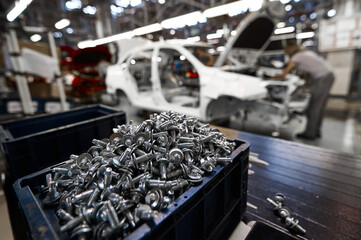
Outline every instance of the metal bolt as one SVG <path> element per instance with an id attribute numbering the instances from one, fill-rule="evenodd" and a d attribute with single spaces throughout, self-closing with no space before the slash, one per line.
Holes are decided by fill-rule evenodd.
<path id="1" fill-rule="evenodd" d="M 87 152 L 79 155 L 71 155 L 70 159 L 52 170 L 53 174 L 46 177 L 48 185 L 41 190 L 41 198 L 45 195 L 44 204 L 50 199 L 59 202 L 57 214 L 61 223 L 65 223 L 61 228 L 61 232 L 69 232 L 70 238 L 89 238 L 106 239 L 125 237 L 137 226 L 139 221 L 145 221 L 158 216 L 157 211 L 165 208 L 178 196 L 192 185 L 202 182 L 204 175 L 212 171 L 216 164 L 225 164 L 232 161 L 225 155 L 233 149 L 233 145 L 226 142 L 226 138 L 222 134 L 206 125 L 200 125 L 196 119 L 170 111 L 151 115 L 149 119 L 137 126 L 131 124 L 118 126 L 113 129 L 114 134 L 107 139 L 92 139 L 93 146 L 89 148 Z"/>
<path id="2" fill-rule="evenodd" d="M 64 221 L 67 222 L 73 219 L 73 216 L 72 216 L 67 212 L 63 209 L 59 209 L 56 214 L 57 214 L 58 217 L 60 221 Z"/>
<path id="3" fill-rule="evenodd" d="M 44 206 L 52 206 L 57 204 L 58 203 L 61 196 L 61 194 L 57 191 L 56 187 L 56 183 L 55 182 L 51 180 L 49 183 L 49 191 L 45 198 L 44 198 L 43 202 Z"/>

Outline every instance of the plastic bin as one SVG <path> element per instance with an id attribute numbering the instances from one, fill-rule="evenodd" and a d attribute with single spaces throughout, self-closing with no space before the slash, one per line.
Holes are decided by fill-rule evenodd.
<path id="1" fill-rule="evenodd" d="M 6 161 L 8 171 L 14 180 L 66 160 L 72 154 L 77 154 L 86 151 L 92 144 L 92 139 L 95 138 L 101 139 L 109 136 L 112 132 L 112 128 L 119 124 L 123 124 L 127 121 L 124 113 L 102 105 L 92 105 L 94 106 L 84 107 L 61 113 L 44 115 L 6 122 L 1 124 L 5 136 L 2 140 L 2 146 Z"/>
<path id="2" fill-rule="evenodd" d="M 109 136 L 112 132 L 112 128 L 119 124 L 124 124 L 126 121 L 125 113 L 102 105 L 93 105 L 55 114 L 46 114 L 19 120 L 15 120 L 2 123 L 0 127 L 1 135 L 2 150 L 5 156 L 6 166 L 7 170 L 4 189 L 6 194 L 7 202 L 13 233 L 15 239 L 25 239 L 23 228 L 25 223 L 20 211 L 13 187 L 13 183 L 17 179 L 68 159 L 71 154 L 76 154 L 84 152 L 92 145 L 92 138 L 102 139 Z"/>
<path id="3" fill-rule="evenodd" d="M 236 141 L 238 147 L 231 155 L 233 162 L 225 166 L 217 166 L 214 172 L 204 178 L 202 184 L 192 187 L 178 198 L 165 210 L 160 212 L 158 218 L 149 221 L 143 224 L 128 236 L 127 239 L 227 239 L 236 227 L 245 212 L 247 199 L 247 190 L 248 168 L 249 144 L 246 142 Z M 39 197 L 40 186 L 45 183 L 45 175 L 51 171 L 51 167 L 44 170 L 19 179 L 15 182 L 14 187 L 17 196 L 27 222 L 28 232 L 32 239 L 67 239 L 70 237 L 65 233 L 61 233 L 59 224 L 54 209 L 42 208 L 42 201 Z"/>

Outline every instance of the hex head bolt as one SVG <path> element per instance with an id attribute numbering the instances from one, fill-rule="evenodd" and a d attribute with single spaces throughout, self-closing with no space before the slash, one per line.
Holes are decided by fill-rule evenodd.
<path id="1" fill-rule="evenodd" d="M 98 146 L 94 145 L 90 147 L 87 152 L 88 153 L 92 155 L 92 157 L 96 157 L 100 156 L 100 154 L 101 150 L 103 149 Z"/>
<path id="2" fill-rule="evenodd" d="M 50 181 L 49 184 L 49 191 L 45 198 L 44 197 L 43 204 L 45 206 L 53 206 L 57 204 L 58 203 L 61 196 L 61 194 L 57 191 L 56 184 L 54 181 Z"/>
<path id="3" fill-rule="evenodd" d="M 163 199 L 163 195 L 161 190 L 159 189 L 151 189 L 147 194 L 145 198 L 145 202 L 153 209 L 158 209 L 161 205 Z"/>
<path id="4" fill-rule="evenodd" d="M 56 167 L 52 169 L 53 172 L 57 172 L 62 174 L 67 175 L 67 174 L 69 171 L 69 169 L 67 168 L 60 167 Z"/>
<path id="5" fill-rule="evenodd" d="M 167 166 L 169 162 L 169 160 L 165 158 L 161 158 L 163 157 L 157 159 L 157 163 L 159 164 L 159 168 L 161 180 L 166 180 L 167 178 Z"/>
<path id="6" fill-rule="evenodd" d="M 72 216 L 67 212 L 65 210 L 60 208 L 61 209 L 57 210 L 56 214 L 58 217 L 60 221 L 67 222 L 75 218 L 72 217 L 74 216 Z"/>
<path id="7" fill-rule="evenodd" d="M 158 152 L 165 153 L 167 152 L 167 149 L 156 145 L 152 145 L 152 149 Z"/>
<path id="8" fill-rule="evenodd" d="M 135 215 L 137 217 L 140 219 L 145 220 L 145 221 L 149 220 L 153 218 L 157 218 L 158 214 L 158 211 L 155 211 L 151 209 L 148 205 L 144 204 L 140 204 L 139 207 L 136 208 Z"/>
<path id="9" fill-rule="evenodd" d="M 163 130 L 165 130 L 169 127 L 173 125 L 172 121 L 168 120 L 169 121 L 166 121 L 160 124 L 157 128 L 162 131 Z"/>
<path id="10" fill-rule="evenodd" d="M 112 204 L 110 201 L 106 201 L 105 204 L 105 209 L 106 207 L 108 221 L 109 221 L 112 228 L 114 228 L 118 227 L 120 223 L 119 220 L 117 213 Z"/>
<path id="11" fill-rule="evenodd" d="M 178 138 L 178 141 L 182 143 L 191 143 L 196 139 L 193 137 L 186 137 L 182 136 Z"/>
<path id="12" fill-rule="evenodd" d="M 204 143 L 208 143 L 210 141 L 218 135 L 218 133 L 215 133 L 211 134 L 201 139 L 200 142 L 204 144 Z"/>
<path id="13" fill-rule="evenodd" d="M 168 158 L 170 162 L 172 162 L 175 166 L 179 166 L 179 164 L 183 161 L 184 157 L 184 155 L 182 151 L 178 148 L 174 148 L 170 150 L 168 154 Z"/>
<path id="14" fill-rule="evenodd" d="M 182 149 L 185 148 L 191 148 L 195 146 L 193 142 L 192 143 L 188 142 L 184 142 L 186 143 L 178 143 L 177 147 Z"/>
<path id="15" fill-rule="evenodd" d="M 92 194 L 94 191 L 95 190 L 92 189 L 88 190 L 74 196 L 72 200 L 72 203 L 76 203 L 77 202 L 82 201 L 89 198 Z"/>
<path id="16" fill-rule="evenodd" d="M 120 163 L 124 163 L 124 160 L 131 154 L 132 150 L 132 149 L 128 147 L 122 154 L 118 160 Z"/>
<path id="17" fill-rule="evenodd" d="M 100 147 L 100 148 L 105 149 L 107 145 L 107 142 L 103 141 L 104 140 L 93 139 L 92 141 L 92 145 L 93 144 Z"/>
<path id="18" fill-rule="evenodd" d="M 147 153 L 149 154 L 142 155 L 138 157 L 135 158 L 135 162 L 138 164 L 143 163 L 141 162 L 145 162 L 151 160 L 154 156 L 154 154 L 152 153 Z"/>
<path id="19" fill-rule="evenodd" d="M 183 189 L 185 189 L 183 188 L 189 185 L 189 184 L 187 180 L 183 179 L 177 179 L 179 180 L 174 180 L 176 181 L 176 185 L 171 188 L 174 192 L 177 192 Z"/>
<path id="20" fill-rule="evenodd" d="M 80 155 L 76 160 L 76 164 L 81 170 L 85 171 L 89 169 L 89 165 L 88 165 L 91 161 L 93 157 L 88 153 L 84 153 Z"/>
<path id="21" fill-rule="evenodd" d="M 99 188 L 95 188 L 91 195 L 90 196 L 87 203 L 87 207 L 91 207 L 94 202 L 99 198 L 100 192 L 101 192 Z"/>
<path id="22" fill-rule="evenodd" d="M 125 215 L 129 223 L 132 227 L 133 228 L 135 228 L 136 225 L 134 217 L 131 211 L 129 210 L 131 209 L 126 209 L 124 212 Z"/>
<path id="23" fill-rule="evenodd" d="M 84 221 L 84 219 L 82 215 L 77 216 L 79 217 L 74 218 L 66 223 L 65 225 L 61 226 L 60 230 L 61 232 L 65 232 L 70 230 L 74 228 Z"/>
<path id="24" fill-rule="evenodd" d="M 181 176 L 183 174 L 183 170 L 181 169 L 177 169 L 177 170 L 167 173 L 167 178 L 170 179 L 176 178 Z"/>
<path id="25" fill-rule="evenodd" d="M 112 169 L 111 167 L 107 167 L 105 170 L 104 177 L 104 188 L 106 188 L 110 186 L 112 179 Z"/>
<path id="26" fill-rule="evenodd" d="M 286 217 L 285 221 L 286 227 L 297 233 L 303 234 L 307 233 L 305 232 L 307 231 L 298 224 L 299 222 L 298 220 L 293 218 L 294 217 Z"/>
<path id="27" fill-rule="evenodd" d="M 85 224 L 81 224 L 83 225 L 78 226 L 72 231 L 71 235 L 71 239 L 86 240 L 90 237 L 93 230 L 92 229 L 89 225 Z"/>

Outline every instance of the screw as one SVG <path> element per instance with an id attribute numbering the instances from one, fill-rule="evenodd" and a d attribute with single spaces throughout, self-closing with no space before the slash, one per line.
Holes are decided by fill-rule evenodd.
<path id="1" fill-rule="evenodd" d="M 76 227 L 77 226 L 84 220 L 82 215 L 81 215 L 77 217 L 72 219 L 73 220 L 68 221 L 65 225 L 61 226 L 60 230 L 61 232 L 65 232 L 70 230 Z"/>
<path id="2" fill-rule="evenodd" d="M 49 185 L 49 191 L 45 198 L 44 198 L 43 202 L 44 206 L 53 206 L 57 204 L 58 203 L 61 196 L 61 194 L 57 191 L 56 187 L 56 183 L 54 181 L 50 180 Z"/>
<path id="3" fill-rule="evenodd" d="M 73 219 L 73 217 L 67 212 L 63 209 L 59 209 L 56 213 L 60 221 L 64 221 L 67 222 Z"/>
<path id="4" fill-rule="evenodd" d="M 110 222 L 112 228 L 117 228 L 115 227 L 119 226 L 119 220 L 116 212 L 113 206 L 110 201 L 107 201 L 105 204 L 105 206 L 107 210 L 108 221 Z"/>
<path id="5" fill-rule="evenodd" d="M 161 157 L 157 159 L 157 163 L 159 164 L 159 168 L 160 174 L 162 180 L 166 180 L 167 178 L 167 173 L 166 168 L 168 163 L 169 163 L 168 159 L 164 158 L 165 157 Z"/>
<path id="6" fill-rule="evenodd" d="M 292 217 L 287 217 L 285 220 L 285 221 L 287 228 L 288 228 L 296 232 L 301 234 L 305 234 L 306 232 L 306 230 L 299 225 L 299 221 L 295 219 Z"/>

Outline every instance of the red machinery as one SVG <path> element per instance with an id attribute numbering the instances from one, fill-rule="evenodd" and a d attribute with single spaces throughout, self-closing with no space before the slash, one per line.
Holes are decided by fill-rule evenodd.
<path id="1" fill-rule="evenodd" d="M 62 56 L 62 68 L 63 72 L 66 72 L 65 77 L 67 84 L 72 86 L 70 93 L 70 95 L 74 97 L 85 98 L 98 98 L 102 91 L 106 90 L 104 79 L 100 77 L 97 69 L 97 65 L 101 59 L 106 60 L 110 62 L 111 58 L 111 55 L 107 47 L 103 46 L 99 46 L 90 48 L 80 49 L 74 49 L 70 47 L 66 46 L 61 46 Z"/>

